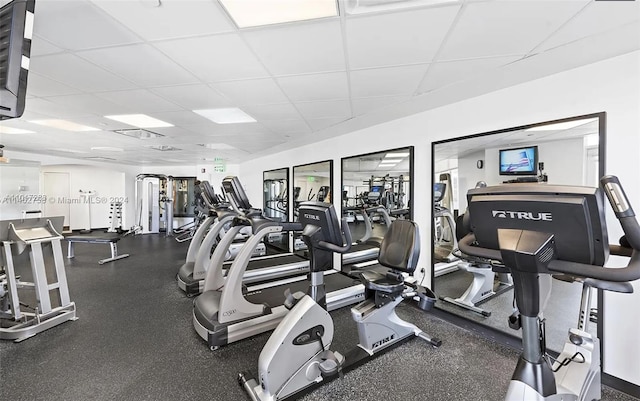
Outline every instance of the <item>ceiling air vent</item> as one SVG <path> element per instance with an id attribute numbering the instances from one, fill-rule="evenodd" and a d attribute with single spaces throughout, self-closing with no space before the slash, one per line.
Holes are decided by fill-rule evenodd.
<path id="1" fill-rule="evenodd" d="M 143 140 L 157 138 L 165 136 L 145 129 L 141 129 L 128 129 L 114 130 L 115 133 Z"/>
<path id="2" fill-rule="evenodd" d="M 153 146 L 149 146 L 149 148 L 160 151 L 176 151 L 181 150 L 181 149 L 174 147 L 170 145 L 155 145 Z"/>

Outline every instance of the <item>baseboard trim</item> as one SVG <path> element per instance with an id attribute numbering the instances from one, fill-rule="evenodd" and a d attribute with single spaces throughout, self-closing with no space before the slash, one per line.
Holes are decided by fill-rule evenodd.
<path id="1" fill-rule="evenodd" d="M 603 372 L 602 375 L 602 384 L 621 392 L 640 399 L 640 386 L 608 374 Z"/>

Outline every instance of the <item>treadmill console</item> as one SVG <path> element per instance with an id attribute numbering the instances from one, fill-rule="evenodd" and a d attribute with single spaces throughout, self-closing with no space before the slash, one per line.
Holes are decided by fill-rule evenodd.
<path id="1" fill-rule="evenodd" d="M 222 182 L 223 190 L 232 197 L 234 202 L 239 209 L 247 210 L 252 208 L 248 198 L 237 176 L 227 176 Z"/>
<path id="2" fill-rule="evenodd" d="M 307 226 L 313 226 L 320 229 L 322 240 L 338 246 L 344 245 L 338 218 L 333 205 L 322 202 L 314 202 L 308 201 L 300 203 L 299 214 L 299 220 L 307 232 Z"/>

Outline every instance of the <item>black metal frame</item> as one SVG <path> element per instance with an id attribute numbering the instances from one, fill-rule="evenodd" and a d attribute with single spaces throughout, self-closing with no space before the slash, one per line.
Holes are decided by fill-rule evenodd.
<path id="1" fill-rule="evenodd" d="M 263 171 L 263 188 L 261 189 L 262 193 L 262 206 L 266 205 L 265 204 L 264 187 L 264 182 L 266 178 L 267 173 L 278 172 L 284 170 L 286 171 L 286 178 L 287 202 L 285 208 L 286 208 L 285 217 L 286 215 L 285 221 L 290 221 L 291 209 L 291 200 L 290 202 L 291 193 L 289 192 L 290 188 L 290 167 L 283 167 L 281 168 L 267 170 Z M 287 234 L 287 250 L 291 250 L 291 242 Z"/>
<path id="2" fill-rule="evenodd" d="M 332 202 L 333 203 L 334 195 L 335 197 L 333 178 L 334 180 L 333 165 L 333 161 L 334 160 L 330 159 L 298 165 L 292 166 L 292 174 L 293 180 L 291 180 L 289 191 L 290 194 L 293 195 L 295 186 L 293 181 L 295 180 L 296 174 L 296 168 L 299 168 L 318 164 L 329 163 L 329 185 Z M 294 209 L 294 206 L 290 207 L 293 214 Z M 291 222 L 295 219 L 295 216 L 292 216 Z"/>

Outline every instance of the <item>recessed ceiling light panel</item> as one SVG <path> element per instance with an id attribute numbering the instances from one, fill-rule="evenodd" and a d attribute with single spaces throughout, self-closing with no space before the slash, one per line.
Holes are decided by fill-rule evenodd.
<path id="1" fill-rule="evenodd" d="M 248 123 L 257 122 L 254 118 L 250 116 L 240 109 L 235 107 L 233 108 L 205 109 L 195 110 L 192 111 L 216 123 L 221 124 Z"/>
<path id="2" fill-rule="evenodd" d="M 223 7 L 234 22 L 238 28 L 245 28 L 291 22 L 308 20 L 338 16 L 338 8 L 336 0 L 260 0 L 256 1 L 238 0 L 219 0 Z"/>
<path id="3" fill-rule="evenodd" d="M 45 119 L 41 120 L 32 120 L 28 122 L 59 129 L 68 131 L 81 132 L 96 131 L 100 131 L 100 129 L 87 126 L 75 123 L 70 121 L 58 119 Z"/>
<path id="4" fill-rule="evenodd" d="M 400 158 L 404 158 L 409 156 L 411 154 L 408 152 L 390 152 L 392 153 L 388 153 L 385 155 L 385 159 Z"/>
<path id="5" fill-rule="evenodd" d="M 171 127 L 174 125 L 154 118 L 144 114 L 130 114 L 128 115 L 115 115 L 103 116 L 106 118 L 130 125 L 135 127 L 142 128 L 150 128 Z"/>

